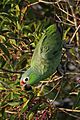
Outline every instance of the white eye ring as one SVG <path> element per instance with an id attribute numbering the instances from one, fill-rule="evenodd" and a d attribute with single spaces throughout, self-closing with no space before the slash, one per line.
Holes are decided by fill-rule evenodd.
<path id="1" fill-rule="evenodd" d="M 27 82 L 29 79 L 29 77 L 26 77 L 24 81 Z"/>

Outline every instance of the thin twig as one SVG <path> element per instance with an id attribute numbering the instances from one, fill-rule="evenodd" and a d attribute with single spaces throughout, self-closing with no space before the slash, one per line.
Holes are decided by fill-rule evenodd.
<path id="1" fill-rule="evenodd" d="M 28 7 L 30 7 L 40 3 L 41 2 L 35 2 L 33 3 L 28 5 Z"/>
<path id="2" fill-rule="evenodd" d="M 73 25 L 72 24 L 61 21 L 56 20 L 57 23 L 61 23 L 65 25 L 71 26 L 75 26 Z"/>
<path id="3" fill-rule="evenodd" d="M 1 70 L 6 73 L 15 73 L 20 74 L 25 72 L 23 71 L 12 71 L 7 69 L 1 68 L 0 69 Z"/>
<path id="4" fill-rule="evenodd" d="M 76 43 L 78 47 L 79 45 L 79 33 L 77 32 L 80 26 L 77 25 L 77 19 L 75 15 L 74 10 L 72 5 L 70 5 L 69 1 L 68 3 L 69 5 L 73 16 L 75 27 L 76 31 L 74 35 L 71 40 L 73 40 L 73 39 L 76 34 L 77 43 Z"/>
<path id="5" fill-rule="evenodd" d="M 44 80 L 46 81 L 41 81 L 42 84 L 47 83 L 48 84 L 49 83 L 53 83 L 51 82 L 56 81 L 64 77 L 62 76 L 55 78 L 51 80 L 46 80 L 48 81 Z"/>
<path id="6" fill-rule="evenodd" d="M 49 94 L 59 85 L 61 81 L 59 81 L 50 91 L 43 95 L 44 96 L 48 95 Z M 63 76 L 59 77 L 55 79 L 58 80 L 62 78 Z M 58 92 L 54 99 L 56 99 L 56 98 L 59 93 L 59 90 Z"/>
<path id="7" fill-rule="evenodd" d="M 73 112 L 80 113 L 80 110 L 75 109 L 71 109 L 63 108 L 59 108 L 59 110 L 61 110 L 69 112 Z"/>
<path id="8" fill-rule="evenodd" d="M 64 74 L 66 75 L 70 75 L 68 74 L 73 75 L 79 75 L 80 73 L 80 72 L 68 72 L 66 73 Z"/>
<path id="9" fill-rule="evenodd" d="M 61 8 L 57 2 L 58 8 L 60 10 L 67 15 L 74 18 L 74 17 L 79 20 L 80 20 L 80 18 L 77 17 L 70 14 Z"/>
<path id="10" fill-rule="evenodd" d="M 6 110 L 5 112 L 11 114 L 17 114 L 17 112 L 14 112 Z"/>
<path id="11" fill-rule="evenodd" d="M 53 100 L 53 102 L 56 100 L 60 92 L 61 86 Z"/>
<path id="12" fill-rule="evenodd" d="M 6 83 L 0 80 L 0 82 L 5 88 L 3 89 L 9 89 L 7 88 L 11 89 L 9 85 Z"/>
<path id="13" fill-rule="evenodd" d="M 70 44 L 74 38 L 80 27 L 80 24 L 75 31 L 71 39 L 70 40 Z"/>
<path id="14" fill-rule="evenodd" d="M 54 5 L 57 4 L 58 6 L 60 1 L 61 3 L 61 0 L 60 0 L 56 2 L 49 2 L 41 0 L 38 1 L 40 2 L 36 2 L 28 5 L 28 7 L 33 6 L 37 4 L 42 3 L 50 5 Z M 79 20 L 80 20 L 80 18 L 74 16 L 70 14 L 64 10 L 59 6 L 57 8 L 67 15 L 73 17 L 74 19 L 74 17 Z M 64 2 L 65 2 L 67 1 L 62 1 Z"/>
<path id="15" fill-rule="evenodd" d="M 69 22 L 70 23 L 72 24 L 70 25 L 75 25 L 74 22 L 70 20 L 65 18 L 66 17 L 61 16 L 61 19 L 62 17 L 64 21 L 65 20 Z"/>
<path id="16" fill-rule="evenodd" d="M 60 83 L 60 80 L 50 91 L 43 95 L 44 96 L 45 96 L 51 93 Z"/>
<path id="17" fill-rule="evenodd" d="M 68 115 L 78 119 L 80 119 L 80 117 L 72 114 L 68 112 L 73 112 L 73 110 L 71 109 L 60 108 L 58 109 L 67 114 L 68 114 Z M 79 110 L 78 112 L 80 112 Z M 75 112 L 75 111 L 74 110 L 74 112 Z"/>
<path id="18" fill-rule="evenodd" d="M 56 14 L 55 15 L 58 19 L 61 23 L 61 18 Z"/>

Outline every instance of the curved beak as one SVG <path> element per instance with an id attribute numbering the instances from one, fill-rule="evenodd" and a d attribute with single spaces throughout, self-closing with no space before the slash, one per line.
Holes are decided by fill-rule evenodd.
<path id="1" fill-rule="evenodd" d="M 24 90 L 24 86 L 26 85 L 24 81 L 22 80 L 20 80 L 21 89 Z"/>
<path id="2" fill-rule="evenodd" d="M 20 85 L 23 86 L 25 85 L 25 82 L 22 80 L 20 80 Z"/>
<path id="3" fill-rule="evenodd" d="M 26 91 L 32 90 L 32 87 L 28 84 L 27 84 L 22 80 L 20 80 L 20 83 L 22 90 L 28 90 Z"/>

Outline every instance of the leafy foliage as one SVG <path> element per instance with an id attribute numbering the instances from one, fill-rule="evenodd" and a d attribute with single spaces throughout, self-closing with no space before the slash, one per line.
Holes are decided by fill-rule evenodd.
<path id="1" fill-rule="evenodd" d="M 71 1 L 70 0 L 66 1 L 60 0 L 62 1 L 53 0 L 45 1 L 29 0 L 31 1 L 23 0 L 1 0 L 0 3 L 0 118 L 3 120 L 8 119 L 13 120 L 17 119 L 18 120 L 50 120 L 65 120 L 63 119 L 70 120 L 79 120 L 80 108 L 80 53 L 80 45 L 79 47 L 80 41 L 80 2 L 75 0 Z M 19 83 L 21 75 L 25 70 L 29 67 L 32 54 L 37 43 L 42 35 L 45 28 L 51 24 L 55 22 L 59 24 L 62 24 L 63 28 L 63 35 L 64 45 L 61 64 L 61 68 L 60 70 L 62 74 L 61 76 L 59 72 L 58 72 L 50 77 L 49 80 L 44 81 L 37 87 L 33 87 L 33 91 L 25 91 L 27 90 L 22 91 Z"/>

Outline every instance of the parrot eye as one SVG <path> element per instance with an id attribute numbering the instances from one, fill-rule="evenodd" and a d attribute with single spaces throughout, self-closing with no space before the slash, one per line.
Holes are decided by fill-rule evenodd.
<path id="1" fill-rule="evenodd" d="M 29 77 L 28 77 L 24 80 L 27 81 L 29 80 Z"/>

